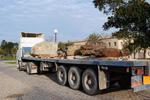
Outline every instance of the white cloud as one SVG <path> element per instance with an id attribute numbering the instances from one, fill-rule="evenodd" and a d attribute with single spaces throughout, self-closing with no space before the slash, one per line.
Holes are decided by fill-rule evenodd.
<path id="1" fill-rule="evenodd" d="M 48 36 L 50 29 L 52 32 L 55 28 L 59 29 L 63 36 L 61 36 L 60 41 L 65 40 L 68 38 L 69 41 L 70 37 L 76 36 L 76 38 L 84 38 L 91 33 L 95 31 L 97 32 L 101 32 L 102 30 L 101 28 L 103 23 L 107 20 L 107 17 L 94 8 L 94 4 L 91 2 L 94 0 L 2 0 L 0 3 L 0 19 L 4 19 L 0 22 L 0 32 L 3 32 L 12 35 L 11 33 L 12 31 L 15 35 L 16 34 L 21 31 L 27 32 L 43 32 L 47 34 Z M 9 31 L 8 29 L 7 27 L 9 27 Z M 4 36 L 7 37 L 7 35 Z M 16 37 L 19 38 L 19 37 L 20 36 Z M 14 40 L 16 39 L 11 39 Z"/>

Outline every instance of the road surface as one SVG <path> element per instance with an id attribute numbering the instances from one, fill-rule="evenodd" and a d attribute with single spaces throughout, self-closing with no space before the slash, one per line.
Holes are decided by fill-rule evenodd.
<path id="1" fill-rule="evenodd" d="M 18 71 L 17 67 L 16 69 L 16 64 L 8 64 L 4 63 L 7 61 L 0 61 L 0 100 L 150 100 L 150 90 L 147 90 L 135 93 L 130 89 L 123 90 L 116 85 L 112 89 L 106 90 L 100 94 L 99 94 L 95 96 L 90 96 L 84 93 L 82 89 L 80 90 L 73 90 L 68 87 L 70 86 L 60 86 L 57 81 L 56 77 L 56 73 L 51 73 L 47 72 L 42 74 L 36 75 L 38 74 L 31 75 L 27 75 L 26 72 L 22 71 Z"/>

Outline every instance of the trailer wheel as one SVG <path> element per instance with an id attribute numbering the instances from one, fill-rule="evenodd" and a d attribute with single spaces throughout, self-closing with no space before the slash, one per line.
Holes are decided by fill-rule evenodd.
<path id="1" fill-rule="evenodd" d="M 27 63 L 27 68 L 26 73 L 29 75 L 31 75 L 31 63 L 29 63 L 31 62 Z"/>
<path id="2" fill-rule="evenodd" d="M 76 90 L 80 88 L 81 78 L 81 69 L 80 69 L 76 67 L 72 67 L 72 69 L 71 67 L 68 73 L 68 81 L 71 88 Z"/>
<path id="3" fill-rule="evenodd" d="M 67 68 L 61 65 L 62 66 L 58 67 L 57 74 L 58 83 L 61 85 L 63 85 L 63 86 L 67 84 Z"/>
<path id="4" fill-rule="evenodd" d="M 22 64 L 22 62 L 20 61 L 18 61 L 19 69 L 18 67 L 19 71 L 23 71 Z"/>
<path id="5" fill-rule="evenodd" d="M 120 86 L 121 87 L 127 89 L 125 88 L 130 88 L 131 86 L 131 75 L 126 74 L 122 75 L 122 76 L 120 80 L 118 80 L 118 82 Z"/>
<path id="6" fill-rule="evenodd" d="M 98 90 L 98 83 L 96 74 L 94 70 L 92 69 L 89 69 L 85 70 L 85 71 L 82 76 L 82 85 L 85 92 L 90 95 L 94 95 L 97 94 Z"/>

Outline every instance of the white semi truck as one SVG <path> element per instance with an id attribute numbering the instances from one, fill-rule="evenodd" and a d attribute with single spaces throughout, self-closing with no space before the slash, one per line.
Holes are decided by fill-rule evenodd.
<path id="1" fill-rule="evenodd" d="M 64 86 L 68 83 L 71 88 L 76 90 L 80 88 L 82 85 L 84 92 L 90 95 L 95 95 L 97 92 L 97 90 L 103 91 L 102 90 L 110 88 L 110 86 L 116 82 L 118 82 L 121 87 L 126 88 L 132 88 L 135 92 L 143 90 L 148 89 L 150 88 L 150 61 L 142 60 L 126 60 L 122 61 L 118 60 L 107 60 L 87 59 L 49 59 L 35 58 L 30 56 L 31 48 L 37 43 L 44 41 L 44 38 L 42 33 L 36 34 L 30 33 L 25 33 L 21 32 L 21 38 L 19 42 L 19 45 L 17 53 L 17 58 L 19 70 L 26 70 L 27 74 L 30 75 L 33 73 L 36 73 L 44 71 L 46 69 L 55 68 L 57 72 L 57 76 L 58 82 L 59 84 Z"/>
<path id="2" fill-rule="evenodd" d="M 19 66 L 21 66 L 21 64 L 23 64 L 22 60 L 22 56 L 23 52 L 22 54 L 22 48 L 25 47 L 32 47 L 36 44 L 44 41 L 44 34 L 42 33 L 29 33 L 21 32 L 20 36 L 21 34 L 21 37 L 18 43 L 18 47 L 17 54 L 16 54 L 18 66 L 17 67 L 20 69 L 18 70 L 24 70 L 20 67 Z"/>

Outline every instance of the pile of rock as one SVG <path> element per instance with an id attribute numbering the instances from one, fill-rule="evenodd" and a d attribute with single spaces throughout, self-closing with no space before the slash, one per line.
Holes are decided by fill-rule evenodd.
<path id="1" fill-rule="evenodd" d="M 121 57 L 130 55 L 130 54 L 129 50 L 122 50 L 121 52 L 121 50 L 106 48 L 106 46 L 102 45 L 96 45 L 98 46 L 92 45 L 76 45 L 68 46 L 67 53 L 65 52 L 58 51 L 58 44 L 54 42 L 42 42 L 37 44 L 33 47 L 32 47 L 31 51 L 31 55 L 35 57 L 36 58 L 62 58 L 66 59 L 68 55 L 69 56 L 71 56 L 80 55 L 78 54 L 85 56 L 89 56 L 94 55 L 96 57 Z"/>

